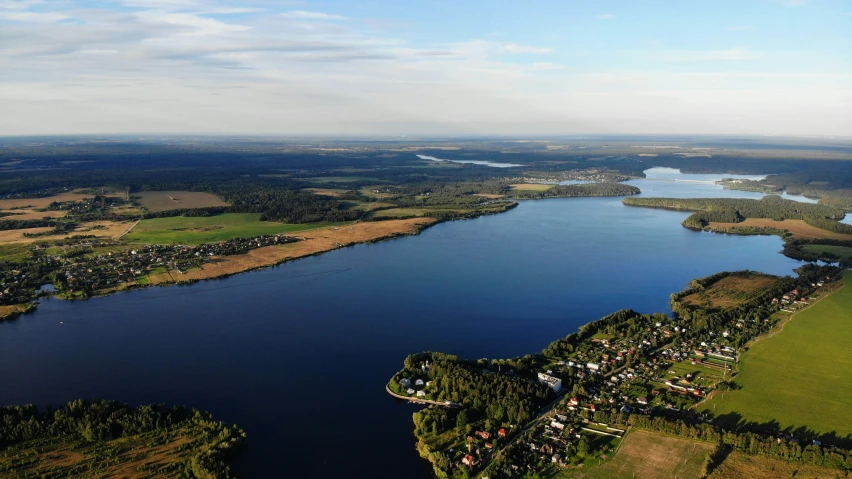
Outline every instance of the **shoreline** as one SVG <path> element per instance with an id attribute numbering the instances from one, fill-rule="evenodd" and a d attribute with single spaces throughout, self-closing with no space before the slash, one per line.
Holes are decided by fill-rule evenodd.
<path id="1" fill-rule="evenodd" d="M 153 287 L 165 287 L 195 284 L 202 281 L 222 279 L 232 276 L 277 266 L 293 260 L 316 256 L 332 251 L 361 244 L 372 244 L 392 239 L 418 235 L 427 228 L 447 220 L 433 218 L 420 217 L 416 218 L 358 223 L 344 227 L 326 227 L 304 232 L 309 233 L 308 238 L 294 243 L 262 247 L 240 255 L 213 257 L 217 262 L 211 265 L 229 265 L 234 267 L 208 275 L 197 275 L 183 279 L 177 279 L 168 271 L 155 276 L 163 281 L 152 281 L 147 284 L 135 283 L 119 290 L 107 290 L 97 291 L 85 298 L 66 298 L 56 294 L 51 296 L 57 299 L 72 301 L 84 300 Z M 376 234 L 358 240 L 341 243 L 328 244 L 329 238 L 317 237 L 321 233 L 326 233 L 366 225 L 359 228 L 369 230 L 380 224 L 392 223 L 399 227 L 380 235 Z M 38 300 L 24 305 L 7 305 L 11 312 L 0 317 L 0 321 L 13 320 L 24 314 L 37 310 Z M 326 244 L 315 244 L 316 249 L 290 254 L 279 255 L 286 246 L 304 244 L 312 240 L 321 243 L 320 239 L 326 239 Z M 260 251 L 276 253 L 265 259 L 252 252 Z M 240 260 L 249 258 L 259 259 L 259 263 L 239 264 Z M 205 271 L 201 270 L 188 272 L 185 276 Z"/>

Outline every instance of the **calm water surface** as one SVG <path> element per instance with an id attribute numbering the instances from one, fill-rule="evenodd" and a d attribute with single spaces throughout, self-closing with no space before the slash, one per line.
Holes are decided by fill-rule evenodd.
<path id="1" fill-rule="evenodd" d="M 383 391 L 384 384 L 409 352 L 441 350 L 467 357 L 503 357 L 536 352 L 585 323 L 624 307 L 646 312 L 667 311 L 669 294 L 683 288 L 690 279 L 720 271 L 744 268 L 787 275 L 800 264 L 779 254 L 782 244 L 777 237 L 745 237 L 693 232 L 679 226 L 686 213 L 625 207 L 613 197 L 524 201 L 518 208 L 496 216 L 440 224 L 415 237 L 353 247 L 255 272 L 189 286 L 148 289 L 80 302 L 45 300 L 36 313 L 0 325 L 0 404 L 59 404 L 75 398 L 109 398 L 137 404 L 155 402 L 188 404 L 213 413 L 219 419 L 246 428 L 251 443 L 236 465 L 243 477 L 430 477 L 430 467 L 416 454 L 410 418 L 416 407 L 395 401 Z M 636 180 L 648 196 L 750 196 L 704 183 Z"/>

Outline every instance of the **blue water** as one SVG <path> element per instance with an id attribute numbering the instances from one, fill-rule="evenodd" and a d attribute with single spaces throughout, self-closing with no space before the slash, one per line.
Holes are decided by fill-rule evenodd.
<path id="1" fill-rule="evenodd" d="M 442 162 L 448 162 L 464 164 L 469 164 L 501 168 L 520 167 L 526 165 L 518 164 L 506 163 L 476 160 L 462 160 L 442 159 L 430 156 L 422 155 L 415 155 L 421 159 Z"/>
<path id="2" fill-rule="evenodd" d="M 248 430 L 249 446 L 236 464 L 244 478 L 289 477 L 430 477 L 430 467 L 416 454 L 410 418 L 416 407 L 395 401 L 382 387 L 408 353 L 436 349 L 469 357 L 503 357 L 536 352 L 585 323 L 624 307 L 647 312 L 668 311 L 668 298 L 694 278 L 729 269 L 749 269 L 785 275 L 801 264 L 778 253 L 783 243 L 776 237 L 731 236 L 686 230 L 680 224 L 687 213 L 624 207 L 617 198 L 577 198 L 527 201 L 505 214 L 439 224 L 414 237 L 343 249 L 264 270 L 188 286 L 147 289 L 79 302 L 45 300 L 35 313 L 0 325 L 0 404 L 59 404 L 75 398 L 110 398 L 132 403 L 166 402 L 192 405 Z M 712 184 L 640 180 L 634 183 L 656 195 L 727 196 Z"/>

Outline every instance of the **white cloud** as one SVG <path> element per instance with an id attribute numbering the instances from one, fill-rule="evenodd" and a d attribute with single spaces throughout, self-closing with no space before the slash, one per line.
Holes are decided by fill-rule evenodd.
<path id="1" fill-rule="evenodd" d="M 616 18 L 616 16 L 612 14 L 606 13 L 604 14 L 600 14 L 595 17 L 599 20 L 612 20 Z"/>
<path id="2" fill-rule="evenodd" d="M 693 62 L 716 61 L 743 61 L 754 60 L 763 57 L 763 53 L 739 47 L 720 50 L 666 50 L 662 51 L 646 52 L 644 56 L 649 57 L 654 60 L 668 62 Z"/>
<path id="3" fill-rule="evenodd" d="M 532 64 L 533 70 L 540 70 L 544 71 L 553 70 L 564 70 L 565 66 L 560 64 L 547 62 L 538 62 Z"/>
<path id="4" fill-rule="evenodd" d="M 347 17 L 339 15 L 329 14 L 321 12 L 298 10 L 291 11 L 282 13 L 281 16 L 288 18 L 306 20 L 334 21 L 347 20 Z"/>
<path id="5" fill-rule="evenodd" d="M 537 47 L 524 45 L 520 45 L 512 43 L 508 43 L 500 45 L 501 52 L 515 54 L 532 54 L 541 55 L 548 54 L 552 53 L 552 49 L 544 47 Z"/>

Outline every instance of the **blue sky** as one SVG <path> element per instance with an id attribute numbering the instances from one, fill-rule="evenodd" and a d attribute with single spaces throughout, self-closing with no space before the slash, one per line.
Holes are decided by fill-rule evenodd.
<path id="1" fill-rule="evenodd" d="M 658 1 L 414 1 L 273 1 L 127 0 L 105 1 L 0 0 L 0 134 L 91 133 L 180 133 L 184 132 L 286 134 L 428 134 L 717 133 L 852 136 L 852 1 L 822 0 Z"/>

